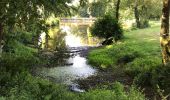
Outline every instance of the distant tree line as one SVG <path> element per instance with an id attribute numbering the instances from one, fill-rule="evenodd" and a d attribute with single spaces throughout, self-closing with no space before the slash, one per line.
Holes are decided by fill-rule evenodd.
<path id="1" fill-rule="evenodd" d="M 138 28 L 144 28 L 149 26 L 149 20 L 159 20 L 160 18 L 162 6 L 162 2 L 159 1 L 161 0 L 101 0 L 103 1 L 99 0 L 101 1 L 97 1 L 90 3 L 89 3 L 84 6 L 80 7 L 79 12 L 79 16 L 84 17 L 101 17 L 108 13 L 114 16 L 116 16 L 114 17 L 121 20 L 124 19 L 135 19 L 136 21 L 136 22 L 135 26 Z"/>

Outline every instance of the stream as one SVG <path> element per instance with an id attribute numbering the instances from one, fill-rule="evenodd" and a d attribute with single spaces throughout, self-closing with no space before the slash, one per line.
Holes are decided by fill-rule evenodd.
<path id="1" fill-rule="evenodd" d="M 71 55 L 71 56 L 67 58 L 65 64 L 59 65 L 55 67 L 44 67 L 36 68 L 36 72 L 35 70 L 37 76 L 44 78 L 56 83 L 68 85 L 70 90 L 76 92 L 85 92 L 85 90 L 81 89 L 80 88 L 79 84 L 75 81 L 81 79 L 85 79 L 89 77 L 97 74 L 97 69 L 95 69 L 87 63 L 87 61 L 86 57 L 89 50 L 98 46 L 98 40 L 91 37 L 86 37 L 88 36 L 87 33 L 83 33 L 85 34 L 83 36 L 72 34 L 68 29 L 68 27 L 66 27 L 65 31 L 67 31 L 67 35 L 65 37 L 65 41 L 67 48 L 67 52 L 62 52 L 67 54 Z M 87 26 L 86 28 L 85 30 L 87 30 Z M 88 31 L 84 31 L 86 32 Z"/>

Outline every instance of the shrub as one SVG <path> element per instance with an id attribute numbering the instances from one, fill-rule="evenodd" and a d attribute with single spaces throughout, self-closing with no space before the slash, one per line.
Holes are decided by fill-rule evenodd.
<path id="1" fill-rule="evenodd" d="M 10 41 L 8 47 L 11 47 L 12 49 L 12 51 L 8 49 L 9 52 L 3 52 L 2 57 L 0 59 L 0 63 L 1 67 L 5 67 L 8 70 L 13 70 L 13 72 L 20 70 L 20 68 L 23 69 L 23 67 L 32 67 L 40 63 L 40 59 L 36 56 L 39 56 L 35 53 L 37 53 L 37 50 L 33 48 L 28 47 L 17 41 Z"/>
<path id="2" fill-rule="evenodd" d="M 111 84 L 108 86 L 102 87 L 104 88 L 100 87 L 99 89 L 92 90 L 82 95 L 83 99 L 84 100 L 143 100 L 147 99 L 145 97 L 140 90 L 133 86 L 130 87 L 128 91 L 126 91 L 124 86 L 120 83 L 118 82 L 114 82 L 116 83 Z"/>
<path id="3" fill-rule="evenodd" d="M 136 30 L 137 28 L 143 29 L 141 28 L 146 28 L 150 27 L 149 22 L 148 20 L 140 20 L 140 24 L 138 28 L 136 22 L 135 24 L 134 22 L 132 25 L 132 26 L 131 30 Z"/>
<path id="4" fill-rule="evenodd" d="M 106 11 L 106 4 L 105 6 L 104 2 L 100 1 L 96 2 L 91 3 L 90 7 L 91 5 L 90 9 L 91 15 L 94 17 L 99 17 L 103 15 L 104 15 L 104 14 Z"/>
<path id="5" fill-rule="evenodd" d="M 123 35 L 123 31 L 120 25 L 116 19 L 110 15 L 105 15 L 104 17 L 97 19 L 97 22 L 96 20 L 94 24 L 91 28 L 91 31 L 92 35 L 96 36 L 100 38 L 105 38 L 107 40 L 110 38 L 114 38 L 115 41 L 122 39 Z"/>
<path id="6" fill-rule="evenodd" d="M 154 69 L 159 65 L 161 64 L 161 62 L 159 58 L 157 57 L 149 56 L 147 57 L 141 58 L 137 58 L 132 62 L 128 63 L 125 67 L 127 68 L 125 68 L 127 73 L 131 75 L 132 77 L 138 75 L 139 73 L 143 73 L 152 71 Z"/>
<path id="7" fill-rule="evenodd" d="M 153 70 L 152 73 L 152 78 L 151 83 L 156 86 L 155 87 L 157 86 L 155 85 L 159 85 L 161 89 L 164 89 L 165 91 L 165 93 L 170 93 L 170 66 L 168 65 L 169 66 L 164 67 L 166 66 L 160 66 Z"/>

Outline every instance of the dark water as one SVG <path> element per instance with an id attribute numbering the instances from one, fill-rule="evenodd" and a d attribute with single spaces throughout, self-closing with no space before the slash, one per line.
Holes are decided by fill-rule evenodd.
<path id="1" fill-rule="evenodd" d="M 65 41 L 64 42 L 71 56 L 70 57 L 66 59 L 66 64 L 59 66 L 48 68 L 44 67 L 38 68 L 36 70 L 36 74 L 41 77 L 43 77 L 57 83 L 65 84 L 70 86 L 71 90 L 79 92 L 83 92 L 85 90 L 81 90 L 78 88 L 78 84 L 76 84 L 75 80 L 90 77 L 88 76 L 95 75 L 97 71 L 97 70 L 93 68 L 87 62 L 86 56 L 89 49 L 90 48 L 97 46 L 98 46 L 99 42 L 99 40 L 90 36 L 90 35 L 88 32 L 88 26 L 70 26 L 64 25 L 66 26 L 61 26 L 61 30 L 66 33 L 65 37 L 64 38 Z"/>

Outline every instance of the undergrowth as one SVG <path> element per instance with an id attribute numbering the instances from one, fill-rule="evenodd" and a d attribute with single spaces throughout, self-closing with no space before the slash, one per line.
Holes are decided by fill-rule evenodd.
<path id="1" fill-rule="evenodd" d="M 3 53 L 1 58 L 0 59 L 0 100 L 105 100 L 103 99 L 112 100 L 121 100 L 119 99 L 128 100 L 143 100 L 146 98 L 145 97 L 140 90 L 133 86 L 131 87 L 129 91 L 125 90 L 123 85 L 119 83 L 112 84 L 112 88 L 102 88 L 90 90 L 88 92 L 82 93 L 76 93 L 69 91 L 68 87 L 64 85 L 58 84 L 53 83 L 47 80 L 42 79 L 31 75 L 29 71 L 32 68 L 41 63 L 42 63 L 41 59 L 38 58 L 36 49 L 29 47 L 17 41 L 11 41 L 10 45 L 8 46 L 11 50 L 8 51 Z"/>
<path id="2" fill-rule="evenodd" d="M 89 53 L 88 58 L 89 63 L 96 67 L 100 69 L 111 69 L 113 70 L 120 67 L 123 71 L 134 79 L 134 84 L 138 85 L 139 86 L 148 86 L 153 87 L 157 91 L 156 85 L 160 86 L 160 88 L 165 90 L 166 91 L 165 95 L 166 94 L 170 93 L 170 89 L 169 88 L 170 86 L 169 81 L 169 77 L 168 77 L 170 72 L 169 67 L 162 66 L 162 61 L 161 50 L 159 42 L 159 32 L 160 27 L 159 26 L 155 26 L 153 27 L 144 29 L 140 29 L 131 31 L 125 33 L 125 37 L 124 41 L 120 42 L 119 43 L 104 47 L 93 50 Z"/>

